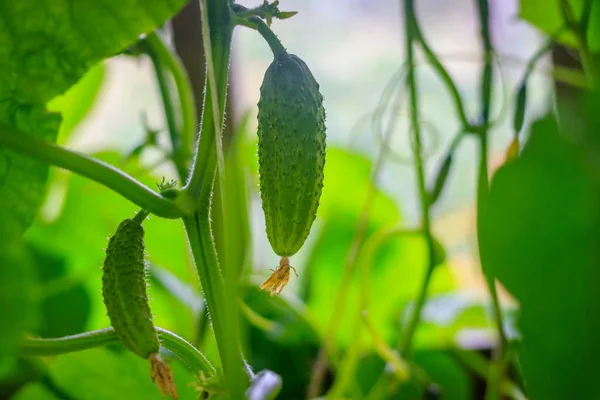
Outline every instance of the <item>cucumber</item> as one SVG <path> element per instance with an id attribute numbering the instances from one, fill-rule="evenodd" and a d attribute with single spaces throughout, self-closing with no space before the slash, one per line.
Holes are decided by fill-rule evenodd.
<path id="1" fill-rule="evenodd" d="M 282 257 L 280 264 L 271 277 L 262 285 L 261 289 L 271 290 L 271 294 L 280 293 L 289 279 L 289 257 L 297 253 L 307 238 L 316 216 L 323 185 L 326 148 L 325 110 L 318 84 L 305 62 L 295 55 L 284 53 L 277 55 L 265 73 L 258 105 L 258 148 L 261 198 L 265 219 L 267 237 L 275 253 Z"/>
<path id="2" fill-rule="evenodd" d="M 149 360 L 151 364 L 151 377 L 164 397 L 169 393 L 173 399 L 178 398 L 170 368 L 158 355 L 160 344 L 157 332 L 154 327 L 147 292 L 146 271 L 144 259 L 145 252 L 144 245 L 144 230 L 140 223 L 133 219 L 126 219 L 118 226 L 117 230 L 109 241 L 103 268 L 102 281 L 102 290 L 104 301 L 111 324 L 117 335 L 128 350 L 142 358 Z"/>

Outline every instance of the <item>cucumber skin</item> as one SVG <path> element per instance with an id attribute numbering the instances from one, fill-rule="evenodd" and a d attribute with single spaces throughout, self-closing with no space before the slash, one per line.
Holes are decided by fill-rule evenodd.
<path id="1" fill-rule="evenodd" d="M 111 238 L 107 247 L 102 279 L 103 286 L 102 291 L 105 304 L 111 324 L 124 345 L 133 353 L 147 360 L 150 355 L 158 352 L 160 345 L 157 333 L 153 325 L 151 312 L 148 301 L 144 257 L 144 231 L 142 226 L 137 222 L 131 219 L 125 219 L 118 227 L 116 232 Z"/>
<path id="2" fill-rule="evenodd" d="M 258 149 L 261 199 L 266 223 L 266 230 L 269 241 L 276 254 L 283 257 L 292 256 L 301 248 L 309 233 L 316 216 L 323 185 L 326 145 L 325 111 L 319 86 L 306 64 L 297 56 L 290 54 L 276 57 L 265 73 L 258 105 Z"/>

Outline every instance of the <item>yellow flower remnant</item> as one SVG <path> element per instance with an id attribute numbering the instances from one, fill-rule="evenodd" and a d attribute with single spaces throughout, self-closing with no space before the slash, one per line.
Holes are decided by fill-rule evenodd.
<path id="1" fill-rule="evenodd" d="M 156 354 L 152 354 L 149 358 L 151 365 L 151 378 L 158 388 L 164 398 L 169 395 L 175 400 L 179 397 L 177 393 L 172 372 L 169 366 Z"/>
<path id="2" fill-rule="evenodd" d="M 289 264 L 289 257 L 282 257 L 280 261 L 279 265 L 265 282 L 263 282 L 259 288 L 259 290 L 265 290 L 270 291 L 271 297 L 275 294 L 280 294 L 289 281 L 290 275 L 290 269 L 292 269 L 298 278 L 297 270 Z"/>

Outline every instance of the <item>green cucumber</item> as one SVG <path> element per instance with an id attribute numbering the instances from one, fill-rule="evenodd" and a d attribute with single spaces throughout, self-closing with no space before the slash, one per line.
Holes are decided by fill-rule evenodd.
<path id="1" fill-rule="evenodd" d="M 319 86 L 305 62 L 295 55 L 284 53 L 277 55 L 265 73 L 258 105 L 258 148 L 261 198 L 266 224 L 267 237 L 275 253 L 282 257 L 280 264 L 274 273 L 260 288 L 279 294 L 289 279 L 289 257 L 297 253 L 307 238 L 316 216 L 323 185 L 326 145 L 325 111 Z"/>
<path id="2" fill-rule="evenodd" d="M 137 355 L 151 362 L 151 377 L 164 397 L 169 393 L 173 399 L 178 398 L 170 368 L 158 355 L 160 344 L 157 332 L 154 327 L 147 292 L 146 271 L 144 259 L 145 252 L 144 243 L 144 229 L 136 219 L 127 219 L 121 222 L 116 231 L 109 241 L 103 268 L 102 281 L 102 290 L 104 301 L 111 324 L 117 335 L 128 350 Z M 139 215 L 147 215 L 142 211 Z"/>

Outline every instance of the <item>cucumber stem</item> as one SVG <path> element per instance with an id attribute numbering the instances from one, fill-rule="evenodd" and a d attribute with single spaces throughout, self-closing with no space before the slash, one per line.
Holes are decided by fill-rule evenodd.
<path id="1" fill-rule="evenodd" d="M 275 59 L 284 56 L 288 54 L 285 48 L 279 39 L 273 31 L 269 27 L 264 21 L 257 17 L 253 17 L 248 20 L 256 25 L 258 31 L 268 44 L 270 48 L 273 53 Z"/>
<path id="2" fill-rule="evenodd" d="M 51 356 L 86 350 L 99 347 L 120 343 L 120 340 L 112 327 L 58 338 L 36 338 L 26 337 L 21 344 L 21 355 L 26 356 Z M 188 342 L 177 335 L 163 328 L 155 327 L 162 345 L 174 354 L 190 369 L 196 374 L 202 372 L 206 375 L 211 376 L 216 374 L 215 369 L 201 352 Z"/>
<path id="3" fill-rule="evenodd" d="M 148 216 L 150 214 L 147 210 L 143 209 L 141 209 L 132 219 L 141 225 Z"/>
<path id="4" fill-rule="evenodd" d="M 163 197 L 129 175 L 113 166 L 85 154 L 67 149 L 47 141 L 6 126 L 0 126 L 0 149 L 4 148 L 18 153 L 70 171 L 95 181 L 120 194 L 127 199 L 141 207 L 160 217 L 172 219 L 181 218 L 182 212 L 173 201 Z"/>

